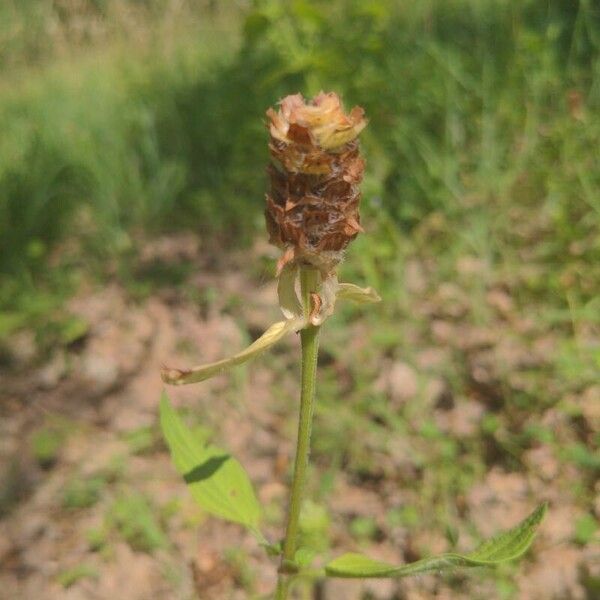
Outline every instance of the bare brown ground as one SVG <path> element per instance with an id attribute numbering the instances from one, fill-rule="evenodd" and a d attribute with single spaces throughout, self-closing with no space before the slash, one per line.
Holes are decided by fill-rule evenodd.
<path id="1" fill-rule="evenodd" d="M 204 309 L 172 290 L 164 289 L 141 303 L 133 302 L 119 284 L 83 291 L 70 306 L 91 325 L 85 338 L 26 374 L 13 371 L 3 377 L 4 397 L 0 405 L 0 455 L 3 479 L 17 500 L 0 522 L 0 597 L 9 600 L 178 600 L 199 597 L 205 600 L 221 600 L 266 597 L 273 588 L 275 565 L 240 528 L 205 518 L 192 503 L 160 440 L 141 453 L 133 453 L 126 434 L 145 426 L 156 427 L 158 399 L 163 388 L 158 375 L 161 364 L 183 365 L 215 359 L 248 342 L 238 323 L 245 323 L 253 334 L 277 317 L 274 283 L 265 276 L 260 282 L 235 269 L 235 261 L 227 270 L 205 271 L 191 279 L 192 288 L 218 291 L 211 304 Z M 481 536 L 512 525 L 532 509 L 532 497 L 551 500 L 551 511 L 533 550 L 515 573 L 516 598 L 527 600 L 588 600 L 581 579 L 600 568 L 598 549 L 573 544 L 573 523 L 582 513 L 569 492 L 568 486 L 579 479 L 576 469 L 561 464 L 543 444 L 526 452 L 528 470 L 515 474 L 493 465 L 462 501 L 464 511 Z M 246 467 L 265 506 L 282 506 L 286 493 L 286 479 L 293 448 L 295 399 L 298 395 L 293 366 L 299 342 L 290 337 L 275 356 L 280 367 L 274 375 L 268 360 L 260 359 L 251 373 L 236 378 L 220 377 L 201 385 L 171 390 L 171 397 L 178 407 L 189 407 L 199 414 Z M 425 547 L 432 552 L 448 549 L 446 538 L 433 530 L 425 531 L 421 539 L 408 538 L 401 528 L 390 529 L 385 523 L 385 510 L 414 498 L 414 491 L 404 494 L 385 482 L 364 486 L 340 472 L 328 501 L 334 519 L 331 532 L 334 550 L 356 546 L 345 532 L 348 517 L 373 517 L 384 530 L 380 540 L 370 542 L 367 551 L 376 557 L 402 562 Z M 464 598 L 501 598 L 493 578 L 458 574 L 446 579 L 433 575 L 408 581 L 355 582 L 332 581 L 321 589 L 322 600 Z M 90 547 L 87 531 L 102 528 L 116 496 L 140 492 L 150 498 L 166 531 L 168 545 L 149 553 L 136 548 L 112 531 L 102 551 Z M 443 381 L 426 375 L 428 369 L 459 344 L 441 318 L 432 326 L 441 342 L 438 348 L 425 348 L 418 354 L 427 389 L 437 400 L 435 415 L 441 427 L 458 438 L 471 435 L 487 406 L 474 397 L 445 406 Z M 75 424 L 53 465 L 41 469 L 31 452 L 31 433 L 57 415 Z M 91 507 L 66 510 L 63 504 L 64 490 L 75 479 L 113 470 L 119 456 L 122 464 Z M 415 368 L 395 361 L 376 385 L 398 407 L 411 400 L 420 385 Z M 490 352 L 516 354 L 512 349 L 471 340 L 467 352 L 484 388 Z M 398 439 L 387 446 L 387 459 L 396 471 L 410 469 L 411 445 Z M 58 582 L 59 575 L 80 564 L 88 565 L 95 575 L 78 579 L 68 587 Z M 248 555 L 246 567 L 224 557 L 241 548 Z M 467 546 L 473 542 L 466 527 L 459 544 Z M 279 527 L 267 525 L 267 533 L 277 539 Z M 560 422 L 561 413 L 548 411 L 546 418 Z M 227 304 L 233 296 L 242 299 L 229 310 Z M 165 511 L 175 501 L 180 510 Z M 276 376 L 278 394 L 271 391 Z M 500 295 L 492 302 L 507 303 Z"/>

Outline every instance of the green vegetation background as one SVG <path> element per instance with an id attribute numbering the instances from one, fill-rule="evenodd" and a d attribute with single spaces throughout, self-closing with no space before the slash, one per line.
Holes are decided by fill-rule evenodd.
<path id="1" fill-rule="evenodd" d="M 514 314 L 531 316 L 539 330 L 552 335 L 553 354 L 543 370 L 528 371 L 520 388 L 498 367 L 503 413 L 490 415 L 482 426 L 481 439 L 464 449 L 424 418 L 421 430 L 440 462 L 433 494 L 457 494 L 482 448 L 499 447 L 518 465 L 522 452 L 541 439 L 581 470 L 581 505 L 589 506 L 598 469 L 599 432 L 586 430 L 559 444 L 552 429 L 522 416 L 538 414 L 597 383 L 600 366 L 598 335 L 600 313 L 600 11 L 593 0 L 406 0 L 312 0 L 280 1 L 170 3 L 165 0 L 90 0 L 55 2 L 4 0 L 0 5 L 0 351 L 2 361 L 10 362 L 10 336 L 23 328 L 35 328 L 41 349 L 72 342 L 84 327 L 64 313 L 64 301 L 84 279 L 116 277 L 140 292 L 135 270 L 136 253 L 143 240 L 163 232 L 192 230 L 212 249 L 249 244 L 261 231 L 267 157 L 264 111 L 280 97 L 298 90 L 309 96 L 323 89 L 341 92 L 347 106 L 362 104 L 371 122 L 362 139 L 368 163 L 362 215 L 368 232 L 353 245 L 345 276 L 378 287 L 386 301 L 378 314 L 368 316 L 376 357 L 411 357 L 411 336 L 394 334 L 402 327 L 423 332 L 431 325 L 418 315 L 405 285 L 414 256 L 428 266 L 426 285 L 434 295 L 447 281 L 459 286 L 467 299 L 463 323 L 494 327 L 496 320 L 485 300 L 489 288 L 509 290 Z M 400 431 L 406 426 L 367 391 L 374 375 L 358 366 L 348 410 L 370 411 L 375 423 Z M 323 406 L 322 427 L 358 427 L 345 412 Z M 448 372 L 448 383 L 456 393 L 465 385 L 464 373 Z M 322 437 L 315 450 L 317 457 L 336 450 L 326 446 L 340 436 Z M 464 256 L 486 268 L 473 276 L 459 264 Z M 344 351 L 333 332 L 330 353 Z M 563 409 L 576 421 L 579 409 L 571 403 Z M 597 529 L 597 522 L 587 529 L 585 544 Z M 369 408 L 358 398 L 369 393 Z M 517 329 L 513 337 L 527 343 Z"/>
<path id="2" fill-rule="evenodd" d="M 548 267 L 543 276 L 528 282 L 526 291 L 571 319 L 599 313 L 594 299 L 599 266 L 598 221 L 600 206 L 598 47 L 600 43 L 600 17 L 592 2 L 459 0 L 412 3 L 387 0 L 372 2 L 260 1 L 243 11 L 234 3 L 190 3 L 188 10 L 169 11 L 169 2 L 103 1 L 49 3 L 4 1 L 0 10 L 1 123 L 0 156 L 0 303 L 6 311 L 0 323 L 1 335 L 36 319 L 45 310 L 29 295 L 64 289 L 76 269 L 88 270 L 132 250 L 132 233 L 189 228 L 201 234 L 246 241 L 261 228 L 266 156 L 263 110 L 288 92 L 337 89 L 349 104 L 363 104 L 371 121 L 363 141 L 370 168 L 365 188 L 366 222 L 392 223 L 397 236 L 410 240 L 433 214 L 440 222 L 439 248 L 467 245 L 496 264 L 534 260 Z M 68 273 L 57 274 L 57 267 L 70 260 Z"/>

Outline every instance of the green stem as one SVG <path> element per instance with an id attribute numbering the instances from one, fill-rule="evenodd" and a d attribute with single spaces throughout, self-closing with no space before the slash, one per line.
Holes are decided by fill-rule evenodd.
<path id="1" fill-rule="evenodd" d="M 320 328 L 310 325 L 301 331 L 302 362 L 300 410 L 295 463 L 288 512 L 286 532 L 284 541 L 282 558 L 275 600 L 287 600 L 291 579 L 290 574 L 284 572 L 286 563 L 293 562 L 296 551 L 303 491 L 309 462 L 311 433 L 314 409 L 314 399 L 319 337 Z M 311 293 L 318 291 L 319 277 L 318 272 L 312 269 L 300 269 L 301 287 L 304 308 L 307 315 L 310 311 L 311 303 Z"/>
<path id="2" fill-rule="evenodd" d="M 275 600 L 286 600 L 288 597 L 289 587 L 291 582 L 290 578 L 280 573 L 278 577 L 277 587 L 276 591 Z"/>

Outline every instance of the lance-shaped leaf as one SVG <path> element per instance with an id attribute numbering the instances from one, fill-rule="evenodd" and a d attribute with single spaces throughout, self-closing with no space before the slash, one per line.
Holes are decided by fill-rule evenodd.
<path id="1" fill-rule="evenodd" d="M 193 367 L 185 370 L 165 367 L 161 372 L 162 379 L 166 384 L 179 385 L 195 383 L 208 379 L 232 367 L 246 362 L 254 358 L 276 343 L 287 334 L 305 327 L 307 321 L 302 317 L 299 317 L 275 323 L 259 338 L 244 350 L 230 357 L 215 362 Z"/>
<path id="2" fill-rule="evenodd" d="M 205 511 L 213 515 L 245 526 L 262 539 L 258 528 L 261 510 L 250 481 L 241 464 L 227 453 L 213 446 L 202 443 L 184 424 L 171 405 L 167 396 L 163 392 L 160 405 L 160 422 L 163 434 L 170 450 L 172 459 L 178 472 L 183 476 L 194 498 Z"/>
<path id="3" fill-rule="evenodd" d="M 390 577 L 397 578 L 450 568 L 461 567 L 492 566 L 518 558 L 528 549 L 545 514 L 548 505 L 543 504 L 517 526 L 483 543 L 474 551 L 468 554 L 448 553 L 399 566 L 376 560 L 360 554 L 354 553 L 345 554 L 335 559 L 326 565 L 325 570 L 326 574 L 331 577 L 350 578 L 367 578 Z"/>

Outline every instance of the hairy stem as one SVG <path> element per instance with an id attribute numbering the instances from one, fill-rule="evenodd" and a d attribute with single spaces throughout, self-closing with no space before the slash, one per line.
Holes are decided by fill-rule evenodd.
<path id="1" fill-rule="evenodd" d="M 294 559 L 297 543 L 302 499 L 310 453 L 310 442 L 314 408 L 315 385 L 320 327 L 309 326 L 301 331 L 302 361 L 301 388 L 300 409 L 296 452 L 292 484 L 288 511 L 286 531 L 283 547 L 283 552 L 275 600 L 287 600 L 291 578 L 286 568 Z M 319 275 L 317 271 L 303 268 L 300 273 L 303 302 L 305 312 L 309 314 L 311 307 L 311 293 L 318 292 Z"/>

